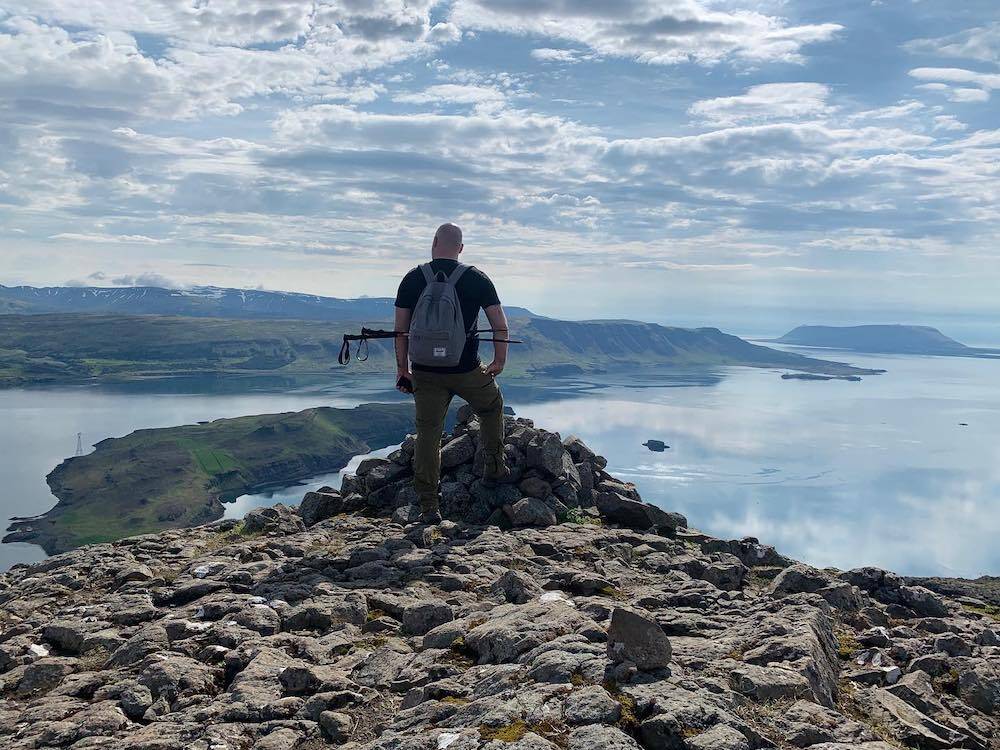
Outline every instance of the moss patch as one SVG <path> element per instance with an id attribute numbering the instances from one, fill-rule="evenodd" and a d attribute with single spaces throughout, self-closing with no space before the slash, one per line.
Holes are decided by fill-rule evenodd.
<path id="1" fill-rule="evenodd" d="M 522 720 L 518 719 L 511 723 L 497 727 L 479 726 L 479 732 L 482 739 L 489 741 L 497 741 L 509 743 L 517 742 L 525 736 L 529 730 L 527 724 Z"/>
<path id="2" fill-rule="evenodd" d="M 834 633 L 837 641 L 837 652 L 840 659 L 846 661 L 850 660 L 856 652 L 861 650 L 861 644 L 857 641 L 855 633 L 851 630 L 843 626 L 837 626 Z"/>

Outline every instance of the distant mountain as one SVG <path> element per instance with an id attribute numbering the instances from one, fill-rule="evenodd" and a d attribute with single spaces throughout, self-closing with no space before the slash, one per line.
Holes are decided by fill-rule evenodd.
<path id="1" fill-rule="evenodd" d="M 392 341 L 372 340 L 369 359 L 341 369 L 336 363 L 343 332 L 356 331 L 359 323 L 298 320 L 241 320 L 174 316 L 71 314 L 0 315 L 0 386 L 210 374 L 328 375 L 334 372 L 393 371 Z M 630 321 L 568 321 L 524 317 L 512 319 L 512 337 L 525 342 L 513 347 L 506 373 L 509 377 L 602 372 L 612 370 L 746 365 L 837 375 L 864 375 L 874 371 L 759 346 L 712 328 L 684 329 Z M 488 343 L 483 345 L 483 358 L 491 356 Z"/>
<path id="2" fill-rule="evenodd" d="M 386 297 L 369 297 L 346 299 L 296 293 L 207 287 L 184 289 L 168 289 L 156 287 L 105 288 L 101 287 L 7 287 L 0 285 L 0 313 L 92 313 L 138 315 L 171 315 L 235 319 L 291 319 L 325 321 L 383 321 L 392 319 L 394 298 Z M 530 316 L 534 314 L 524 308 L 510 307 L 506 311 L 511 317 Z"/>
<path id="3" fill-rule="evenodd" d="M 943 334 L 936 327 L 895 324 L 891 325 L 827 326 L 799 326 L 773 342 L 777 343 L 847 350 L 858 352 L 981 357 L 995 356 L 1000 353 L 994 350 L 971 348 Z"/>

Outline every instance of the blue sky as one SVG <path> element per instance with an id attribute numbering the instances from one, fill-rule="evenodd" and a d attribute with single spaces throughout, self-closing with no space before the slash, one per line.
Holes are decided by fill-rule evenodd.
<path id="1" fill-rule="evenodd" d="M 637 317 L 681 324 L 840 321 L 988 316 L 1000 313 L 1000 12 L 995 2 L 642 0 L 408 0 L 133 0 L 0 0 L 0 283 L 217 285 L 297 290 L 341 296 L 392 294 L 400 274 L 426 255 L 435 225 L 453 219 L 466 229 L 467 259 L 494 275 L 505 300 L 566 317 Z"/>

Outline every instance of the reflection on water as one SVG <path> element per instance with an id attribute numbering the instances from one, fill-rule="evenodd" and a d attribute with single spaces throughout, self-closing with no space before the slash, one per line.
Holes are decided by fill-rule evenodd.
<path id="1" fill-rule="evenodd" d="M 226 504 L 224 518 L 242 518 L 248 511 L 261 507 L 266 507 L 280 503 L 290 506 L 297 506 L 307 492 L 315 491 L 324 486 L 340 489 L 344 475 L 354 473 L 363 459 L 375 457 L 386 457 L 400 446 L 399 444 L 379 449 L 368 454 L 353 457 L 341 471 L 317 476 L 289 487 L 263 491 L 238 497 L 231 503 Z"/>
<path id="2" fill-rule="evenodd" d="M 521 415 L 564 434 L 576 433 L 608 458 L 611 472 L 636 482 L 645 499 L 685 513 L 693 525 L 722 537 L 757 536 L 787 554 L 816 564 L 843 567 L 872 564 L 905 572 L 971 575 L 1000 572 L 1000 549 L 994 543 L 1000 527 L 1000 396 L 995 387 L 1000 361 L 851 354 L 853 363 L 890 371 L 862 382 L 781 380 L 778 372 L 740 368 L 583 378 L 505 385 L 506 400 Z M 311 382 L 245 380 L 235 393 L 231 383 L 150 383 L 115 389 L 100 388 L 0 391 L 0 413 L 5 437 L 0 459 L 0 507 L 7 516 L 43 513 L 53 502 L 43 476 L 75 448 L 76 432 L 83 432 L 85 445 L 143 427 L 167 426 L 223 417 L 398 399 L 389 376 L 352 375 Z M 285 489 L 245 496 L 227 507 L 226 516 L 237 517 L 253 507 L 274 502 L 298 503 L 305 491 L 324 485 L 339 486 L 339 472 Z M 41 551 L 29 545 L 0 545 L 0 565 L 38 558 Z M 651 452 L 640 444 L 653 437 L 672 447 L 663 453 Z"/>

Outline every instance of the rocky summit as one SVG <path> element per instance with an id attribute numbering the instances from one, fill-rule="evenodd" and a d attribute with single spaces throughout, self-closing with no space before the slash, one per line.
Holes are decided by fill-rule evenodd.
<path id="1" fill-rule="evenodd" d="M 486 488 L 477 477 L 481 455 L 477 420 L 465 412 L 442 446 L 444 523 L 419 526 L 409 483 L 412 439 L 386 459 L 367 459 L 341 489 L 307 494 L 298 510 L 279 506 L 253 511 L 242 522 L 226 521 L 83 548 L 7 572 L 0 581 L 0 746 L 9 750 L 314 750 L 330 746 L 371 750 L 667 750 L 1000 748 L 1000 622 L 976 599 L 943 597 L 880 569 L 820 570 L 794 562 L 754 539 L 725 541 L 697 532 L 682 516 L 642 503 L 635 487 L 606 473 L 606 461 L 577 439 L 538 429 L 528 419 L 506 419 L 506 453 L 513 472 L 510 482 Z"/>

